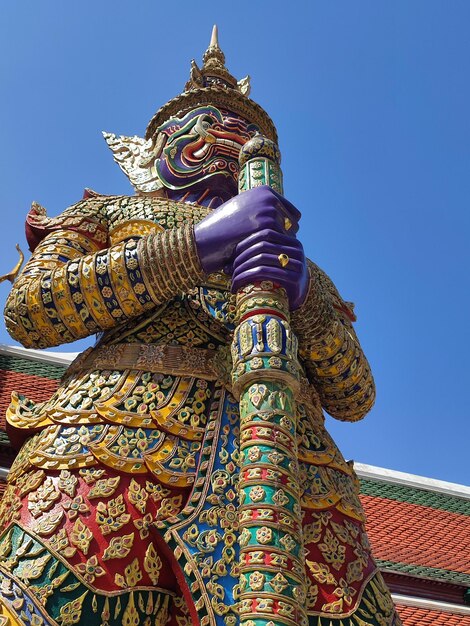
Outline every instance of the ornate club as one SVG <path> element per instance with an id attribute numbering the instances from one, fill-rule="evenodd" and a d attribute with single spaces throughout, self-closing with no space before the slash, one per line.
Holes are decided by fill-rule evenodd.
<path id="1" fill-rule="evenodd" d="M 297 359 L 297 341 L 289 325 L 289 306 L 285 290 L 269 282 L 248 285 L 237 293 L 237 321 L 232 348 L 233 367 L 232 378 L 234 392 L 240 403 L 240 432 L 241 454 L 239 523 L 240 527 L 240 625 L 245 626 L 305 626 L 308 622 L 305 610 L 305 566 L 301 525 L 300 491 L 298 477 L 295 397 L 299 387 L 299 367 Z M 257 134 L 240 151 L 239 193 L 265 183 L 282 194 L 282 176 L 279 150 L 273 142 Z"/>

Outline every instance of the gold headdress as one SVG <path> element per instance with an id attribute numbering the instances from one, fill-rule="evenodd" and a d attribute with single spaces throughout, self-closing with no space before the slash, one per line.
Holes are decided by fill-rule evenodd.
<path id="1" fill-rule="evenodd" d="M 203 65 L 201 70 L 193 59 L 191 63 L 190 79 L 186 84 L 184 92 L 171 100 L 158 110 L 147 127 L 145 138 L 139 137 L 116 136 L 115 134 L 104 132 L 104 137 L 113 154 L 115 160 L 126 175 L 138 193 L 149 194 L 154 193 L 163 187 L 156 169 L 156 159 L 160 155 L 165 137 L 157 132 L 160 126 L 173 117 L 182 117 L 190 111 L 199 107 L 209 105 L 228 110 L 241 116 L 250 123 L 256 124 L 263 135 L 277 143 L 277 133 L 273 122 L 263 108 L 248 97 L 250 89 L 250 81 L 248 76 L 238 81 L 229 72 L 225 66 L 225 56 L 218 44 L 217 27 L 214 25 L 209 46 L 203 57 Z"/>
<path id="2" fill-rule="evenodd" d="M 191 62 L 190 79 L 186 84 L 184 92 L 171 100 L 158 110 L 147 126 L 145 138 L 149 139 L 155 135 L 159 126 L 172 117 L 180 117 L 191 110 L 200 106 L 211 105 L 227 109 L 240 115 L 249 121 L 259 126 L 261 133 L 277 143 L 277 132 L 272 120 L 262 107 L 249 98 L 250 86 L 250 80 L 248 76 L 238 81 L 229 72 L 225 66 L 225 56 L 219 46 L 217 26 L 214 26 L 209 46 L 203 57 L 203 67 L 199 68 L 194 60 Z"/>

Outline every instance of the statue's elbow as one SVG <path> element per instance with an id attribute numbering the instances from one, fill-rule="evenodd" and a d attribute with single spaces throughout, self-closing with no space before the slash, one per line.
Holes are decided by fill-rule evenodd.
<path id="1" fill-rule="evenodd" d="M 326 411 L 333 417 L 341 421 L 354 422 L 362 420 L 370 411 L 375 403 L 376 395 L 375 385 L 372 379 L 370 380 L 368 385 L 360 391 L 361 392 L 354 397 L 349 398 L 347 402 L 342 402 L 338 404 L 331 403 L 327 406 L 325 406 Z"/>
<path id="2" fill-rule="evenodd" d="M 39 349 L 50 347 L 47 337 L 47 333 L 41 333 L 31 324 L 30 328 L 25 327 L 21 320 L 22 315 L 27 320 L 27 311 L 25 305 L 20 305 L 16 303 L 16 299 L 13 290 L 7 299 L 4 311 L 4 319 L 6 328 L 12 339 L 16 341 L 26 348 Z M 26 311 L 20 313 L 20 306 L 24 307 Z"/>
<path id="3" fill-rule="evenodd" d="M 37 341 L 35 341 L 36 333 L 32 332 L 26 332 L 20 323 L 10 314 L 5 313 L 4 318 L 6 328 L 11 338 L 19 343 L 26 348 L 38 348 L 39 346 Z"/>

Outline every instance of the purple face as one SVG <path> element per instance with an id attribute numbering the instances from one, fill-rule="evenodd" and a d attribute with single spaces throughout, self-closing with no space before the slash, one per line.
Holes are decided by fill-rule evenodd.
<path id="1" fill-rule="evenodd" d="M 204 106 L 193 110 L 181 118 L 173 118 L 160 127 L 159 132 L 165 134 L 168 138 L 161 154 L 156 163 L 157 170 L 159 177 L 167 189 L 188 191 L 208 189 L 216 193 L 224 200 L 237 194 L 237 183 L 239 170 L 238 159 L 241 147 L 254 135 L 258 128 L 237 115 L 225 110 L 220 110 L 212 106 Z"/>

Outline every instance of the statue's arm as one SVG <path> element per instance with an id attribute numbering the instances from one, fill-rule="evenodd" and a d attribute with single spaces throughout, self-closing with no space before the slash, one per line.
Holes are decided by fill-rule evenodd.
<path id="1" fill-rule="evenodd" d="M 12 337 L 28 348 L 46 348 L 73 341 L 116 326 L 151 309 L 201 282 L 204 273 L 200 265 L 195 246 L 192 226 L 188 224 L 167 231 L 157 232 L 110 246 L 104 237 L 96 238 L 96 230 L 90 231 L 96 223 L 103 232 L 103 220 L 96 220 L 93 215 L 73 215 L 73 219 L 68 219 L 65 211 L 65 219 L 54 218 L 56 226 L 38 242 L 32 256 L 14 284 L 6 303 L 5 318 L 7 329 Z"/>
<path id="2" fill-rule="evenodd" d="M 352 326 L 354 315 L 350 306 L 342 300 L 334 285 L 324 272 L 309 260 L 310 283 L 307 298 L 300 308 L 292 314 L 292 327 L 299 340 L 299 354 L 305 364 L 309 377 L 319 393 L 324 409 L 335 418 L 347 421 L 355 421 L 361 419 L 371 408 L 375 399 L 375 384 L 369 366 Z"/>

